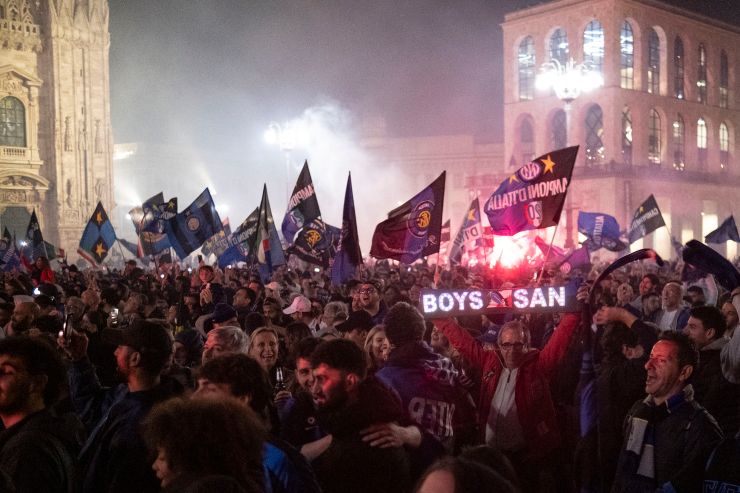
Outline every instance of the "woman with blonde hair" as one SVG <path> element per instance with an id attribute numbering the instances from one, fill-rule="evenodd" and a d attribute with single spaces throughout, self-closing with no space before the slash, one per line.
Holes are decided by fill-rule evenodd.
<path id="1" fill-rule="evenodd" d="M 390 348 L 390 344 L 386 336 L 384 326 L 380 324 L 375 326 L 370 330 L 365 339 L 364 348 L 369 360 L 368 375 L 372 375 L 383 366 L 387 359 Z"/>

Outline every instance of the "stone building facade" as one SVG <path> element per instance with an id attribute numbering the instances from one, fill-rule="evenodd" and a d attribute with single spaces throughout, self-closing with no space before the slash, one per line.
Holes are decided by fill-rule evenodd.
<path id="1" fill-rule="evenodd" d="M 46 240 L 73 252 L 96 202 L 101 201 L 108 210 L 113 208 L 112 158 L 113 142 L 111 127 L 109 92 L 109 10 L 107 0 L 0 0 L 0 227 L 7 227 L 23 238 L 32 209 L 36 210 Z"/>
<path id="2" fill-rule="evenodd" d="M 740 214 L 740 161 L 736 156 L 740 117 L 738 79 L 740 28 L 652 0 L 558 0 L 508 14 L 503 22 L 505 91 L 504 96 L 505 133 L 504 150 L 507 171 L 551 149 L 577 144 L 581 146 L 566 212 L 568 219 L 561 232 L 573 242 L 576 238 L 576 219 L 578 210 L 603 212 L 615 215 L 623 228 L 628 225 L 634 211 L 652 192 L 655 196 L 668 225 L 632 247 L 653 246 L 663 255 L 671 256 L 670 235 L 682 241 L 703 237 L 731 213 Z M 604 86 L 581 95 L 571 103 L 569 114 L 552 90 L 540 90 L 535 83 L 546 63 L 566 63 L 571 59 L 601 73 Z M 730 243 L 717 248 L 729 256 L 737 255 L 737 245 Z M 489 179 L 491 190 L 499 183 Z"/>

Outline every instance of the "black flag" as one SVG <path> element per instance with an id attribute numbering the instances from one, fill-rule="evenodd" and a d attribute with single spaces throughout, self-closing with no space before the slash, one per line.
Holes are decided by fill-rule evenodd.
<path id="1" fill-rule="evenodd" d="M 321 216 L 319 207 L 307 162 L 307 160 L 304 164 L 288 204 L 286 212 L 281 227 L 284 238 L 287 243 L 293 243 L 295 235 L 304 225 Z"/>
<path id="2" fill-rule="evenodd" d="M 635 212 L 629 230 L 628 235 L 630 244 L 634 242 L 659 228 L 665 225 L 661 212 L 652 193 L 641 205 Z"/>

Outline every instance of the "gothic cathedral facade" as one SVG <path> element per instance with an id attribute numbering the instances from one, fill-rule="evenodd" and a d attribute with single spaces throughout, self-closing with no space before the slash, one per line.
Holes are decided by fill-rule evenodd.
<path id="1" fill-rule="evenodd" d="M 35 209 L 46 241 L 74 252 L 89 216 L 99 200 L 110 211 L 114 206 L 112 161 L 113 147 L 110 112 L 109 71 L 109 9 L 107 0 L 0 0 L 0 228 L 6 227 L 20 239 L 24 237 L 31 212 Z"/>

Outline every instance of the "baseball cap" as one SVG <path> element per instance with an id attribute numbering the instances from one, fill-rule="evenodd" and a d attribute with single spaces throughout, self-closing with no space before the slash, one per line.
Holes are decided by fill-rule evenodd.
<path id="1" fill-rule="evenodd" d="M 215 323 L 222 323 L 227 321 L 233 318 L 237 317 L 237 312 L 232 306 L 225 303 L 219 303 L 215 305 L 212 317 L 212 321 Z"/>
<path id="2" fill-rule="evenodd" d="M 351 313 L 346 321 L 336 325 L 336 329 L 341 333 L 349 332 L 355 329 L 366 330 L 370 330 L 375 325 L 370 314 L 364 310 L 358 310 Z"/>
<path id="3" fill-rule="evenodd" d="M 288 307 L 283 310 L 283 314 L 290 315 L 297 312 L 311 312 L 311 304 L 310 300 L 306 296 L 298 295 L 293 299 L 292 303 Z"/>
<path id="4" fill-rule="evenodd" d="M 102 335 L 103 341 L 117 346 L 128 346 L 140 352 L 147 352 L 165 354 L 170 354 L 173 350 L 173 340 L 169 331 L 163 323 L 151 320 L 143 319 L 136 319 L 128 327 L 120 329 L 107 328 L 103 330 Z"/>

